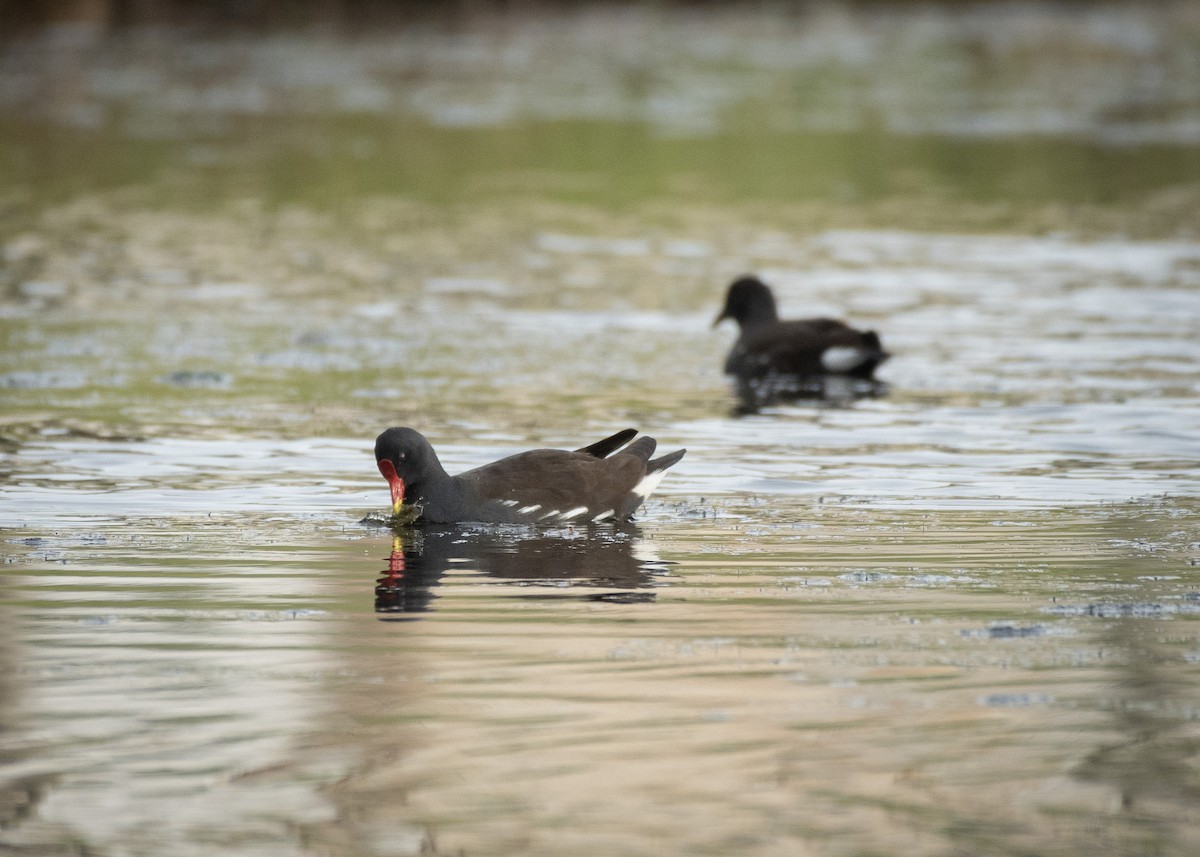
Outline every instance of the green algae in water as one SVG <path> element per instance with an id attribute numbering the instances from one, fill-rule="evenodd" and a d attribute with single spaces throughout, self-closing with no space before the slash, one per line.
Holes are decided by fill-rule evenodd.
<path id="1" fill-rule="evenodd" d="M 406 504 L 401 506 L 400 511 L 390 516 L 386 519 L 387 525 L 393 529 L 408 527 L 412 526 L 420 520 L 424 508 L 418 504 Z"/>
<path id="2" fill-rule="evenodd" d="M 420 504 L 404 504 L 398 513 L 388 514 L 374 512 L 370 513 L 359 522 L 366 525 L 389 528 L 393 530 L 400 530 L 409 528 L 416 524 L 420 521 L 423 508 Z"/>

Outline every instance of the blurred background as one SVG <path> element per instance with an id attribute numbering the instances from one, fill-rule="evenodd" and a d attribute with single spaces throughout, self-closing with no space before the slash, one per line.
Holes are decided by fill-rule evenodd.
<path id="1" fill-rule="evenodd" d="M 899 388 L 957 396 L 941 381 L 953 331 L 908 325 L 896 310 L 921 298 L 929 247 L 888 250 L 886 284 L 856 297 L 851 274 L 879 258 L 879 231 L 901 230 L 1090 241 L 1088 266 L 1128 268 L 1133 251 L 1097 240 L 1193 241 L 1200 226 L 1200 14 L 1193 3 L 596 3 L 188 2 L 82 0 L 0 4 L 0 220 L 6 381 L 11 411 L 145 429 L 145 423 L 373 436 L 381 393 L 405 415 L 452 423 L 447 383 L 485 410 L 491 383 L 513 404 L 561 389 L 571 398 L 620 385 L 642 410 L 647 396 L 670 415 L 721 396 L 721 338 L 701 333 L 732 276 L 757 269 L 780 291 L 785 313 L 846 315 L 864 325 L 891 322 L 891 338 L 938 343 L 892 365 Z M 528 359 L 525 336 L 494 342 L 517 323 L 485 322 L 491 342 L 443 329 L 428 349 L 429 324 L 403 325 L 395 313 L 454 313 L 467 309 L 604 310 L 656 328 L 680 327 L 665 361 L 644 341 L 603 342 L 608 368 L 589 362 L 559 372 L 563 353 Z M 52 326 L 105 318 L 66 353 L 29 330 L 30 317 Z M 403 402 L 386 378 L 400 364 L 411 382 Z M 608 322 L 583 333 L 575 316 L 561 329 L 604 340 Z M 605 425 L 634 404 L 603 402 Z M 501 412 L 499 429 L 528 435 Z M 993 367 L 995 352 L 971 348 Z M 635 319 L 636 310 L 675 318 Z"/>

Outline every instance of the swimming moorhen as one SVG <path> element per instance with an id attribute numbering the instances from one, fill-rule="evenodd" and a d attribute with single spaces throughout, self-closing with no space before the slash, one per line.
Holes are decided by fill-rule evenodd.
<path id="1" fill-rule="evenodd" d="M 870 380 L 876 368 L 890 356 L 882 347 L 879 336 L 873 331 L 859 331 L 838 320 L 823 318 L 779 320 L 775 299 L 769 287 L 755 277 L 747 276 L 736 280 L 730 285 L 724 307 L 714 322 L 714 326 L 726 319 L 734 319 L 740 327 L 740 334 L 726 360 L 724 371 L 744 382 L 775 376 L 806 378 L 834 375 Z"/>
<path id="2" fill-rule="evenodd" d="M 394 512 L 399 514 L 404 503 L 419 509 L 419 520 L 434 523 L 480 522 L 491 523 L 541 523 L 626 521 L 651 493 L 667 470 L 686 454 L 684 449 L 650 460 L 657 442 L 648 436 L 629 442 L 638 432 L 629 428 L 576 451 L 541 449 L 520 453 L 454 476 L 447 474 L 427 438 L 411 428 L 395 427 L 385 430 L 376 440 L 375 452 L 378 468 L 390 485 Z"/>

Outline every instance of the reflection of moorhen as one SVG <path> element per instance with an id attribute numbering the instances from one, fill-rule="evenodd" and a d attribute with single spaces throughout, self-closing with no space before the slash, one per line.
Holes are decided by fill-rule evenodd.
<path id="1" fill-rule="evenodd" d="M 405 539 L 395 534 L 386 572 L 377 582 L 375 591 L 376 597 L 376 611 L 381 612 L 423 612 L 428 610 L 434 598 L 432 587 L 437 585 L 444 567 L 431 572 L 420 561 L 420 554 L 410 539 L 406 549 Z M 410 555 L 415 558 L 413 562 L 408 561 Z"/>
<path id="2" fill-rule="evenodd" d="M 449 569 L 480 573 L 487 577 L 524 586 L 591 587 L 609 591 L 589 593 L 581 597 L 594 600 L 627 602 L 653 600 L 653 594 L 611 590 L 647 589 L 657 586 L 667 564 L 655 557 L 650 547 L 633 528 L 580 531 L 570 534 L 546 534 L 538 530 L 515 528 L 502 530 L 448 526 L 429 526 L 395 538 L 387 572 L 376 585 L 376 612 L 423 612 L 430 609 L 435 596 L 432 592 Z M 528 590 L 522 589 L 521 595 L 528 597 Z"/>
<path id="3" fill-rule="evenodd" d="M 883 348 L 875 331 L 859 331 L 838 320 L 823 318 L 780 320 L 771 289 L 755 277 L 742 277 L 730 285 L 724 307 L 713 324 L 732 318 L 740 326 L 740 334 L 726 360 L 724 371 L 736 379 L 739 396 L 747 403 L 765 404 L 764 400 L 823 397 L 851 398 L 855 380 L 863 389 L 854 395 L 878 395 L 881 386 L 872 379 L 876 368 L 890 356 Z"/>
<path id="4" fill-rule="evenodd" d="M 683 457 L 685 449 L 651 460 L 657 442 L 648 436 L 629 442 L 636 432 L 630 428 L 576 451 L 540 449 L 514 455 L 452 477 L 447 474 L 427 439 L 411 428 L 389 428 L 376 439 L 375 452 L 378 468 L 390 484 L 394 512 L 400 514 L 402 504 L 419 511 L 419 520 L 429 523 L 481 522 L 486 523 L 540 523 L 624 521 L 644 502 L 668 469 Z"/>

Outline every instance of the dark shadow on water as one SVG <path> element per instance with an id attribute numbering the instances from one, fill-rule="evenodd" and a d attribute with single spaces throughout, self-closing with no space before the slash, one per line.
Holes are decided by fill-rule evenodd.
<path id="1" fill-rule="evenodd" d="M 636 603 L 654 600 L 654 592 L 645 591 L 661 585 L 669 564 L 657 558 L 651 545 L 635 527 L 544 530 L 522 527 L 427 526 L 396 531 L 386 570 L 375 586 L 375 610 L 384 614 L 414 614 L 431 611 L 447 574 L 479 574 L 501 585 L 513 585 L 515 598 L 564 598 L 615 603 Z M 580 589 L 600 590 L 580 593 Z"/>
<path id="2" fill-rule="evenodd" d="M 1183 830 L 1200 805 L 1200 740 L 1193 729 L 1197 710 L 1197 687 L 1188 664 L 1159 640 L 1163 633 L 1160 621 L 1131 615 L 1114 621 L 1100 637 L 1108 655 L 1118 664 L 1114 669 L 1114 684 L 1101 703 L 1112 717 L 1113 740 L 1092 751 L 1072 773 L 1081 780 L 1109 785 L 1119 793 L 1122 820 L 1128 827 L 1129 845 L 1141 853 L 1182 853 Z"/>
<path id="3" fill-rule="evenodd" d="M 39 813 L 59 778 L 58 774 L 38 769 L 35 760 L 37 748 L 35 743 L 16 739 L 25 729 L 28 715 L 21 701 L 29 693 L 21 684 L 26 672 L 19 668 L 21 657 L 15 632 L 20 626 L 13 611 L 0 605 L 0 740 L 0 796 L 0 854 L 38 854 L 67 853 L 41 849 L 51 847 L 48 841 L 58 837 L 65 842 L 74 837 L 74 832 L 54 823 L 38 822 Z M 0 600 L 7 600 L 10 595 L 4 580 L 0 578 Z"/>
<path id="4" fill-rule="evenodd" d="M 771 375 L 760 378 L 738 378 L 733 386 L 737 402 L 733 410 L 733 416 L 753 415 L 768 407 L 792 404 L 811 404 L 830 407 L 847 407 L 859 400 L 881 398 L 889 393 L 889 385 L 879 380 L 854 378 L 843 375 L 797 376 L 783 375 Z"/>

